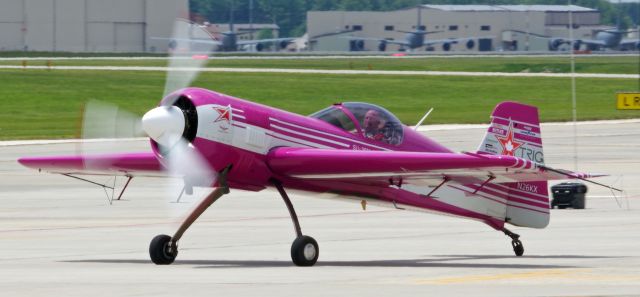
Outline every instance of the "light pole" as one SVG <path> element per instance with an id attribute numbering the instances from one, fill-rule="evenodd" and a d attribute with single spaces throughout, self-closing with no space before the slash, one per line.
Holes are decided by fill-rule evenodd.
<path id="1" fill-rule="evenodd" d="M 577 171 L 578 167 L 578 163 L 577 134 L 577 114 L 576 91 L 575 62 L 574 48 L 573 31 L 573 16 L 571 4 L 571 0 L 568 0 L 568 6 L 569 11 L 568 15 L 570 48 L 569 49 L 570 53 L 571 75 L 571 84 L 572 106 L 573 133 L 573 141 L 574 171 Z"/>

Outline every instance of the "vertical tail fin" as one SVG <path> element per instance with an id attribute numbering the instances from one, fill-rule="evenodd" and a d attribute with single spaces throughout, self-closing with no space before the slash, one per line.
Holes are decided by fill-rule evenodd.
<path id="1" fill-rule="evenodd" d="M 491 123 L 478 150 L 479 153 L 483 153 L 497 155 L 507 155 L 529 160 L 540 164 L 544 164 L 544 158 L 538 114 L 538 110 L 536 107 L 513 102 L 502 102 L 496 106 L 491 116 Z"/>
<path id="2" fill-rule="evenodd" d="M 420 3 L 417 8 L 418 15 L 417 16 L 417 22 L 415 31 L 420 31 L 422 26 L 421 23 L 422 23 L 421 16 L 422 5 Z"/>
<path id="3" fill-rule="evenodd" d="M 478 149 L 478 153 L 513 156 L 532 161 L 544 165 L 544 158 L 538 111 L 536 107 L 513 102 L 502 102 L 496 106 L 491 116 L 491 123 Z M 497 184 L 496 187 L 507 196 L 508 201 L 505 221 L 515 225 L 537 228 L 545 228 L 549 221 L 549 202 L 547 181 L 536 181 L 534 182 L 518 182 Z"/>

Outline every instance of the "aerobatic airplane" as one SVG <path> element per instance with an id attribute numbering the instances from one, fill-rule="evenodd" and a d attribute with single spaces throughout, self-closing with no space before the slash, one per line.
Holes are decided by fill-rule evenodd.
<path id="1" fill-rule="evenodd" d="M 331 192 L 341 194 L 347 199 L 389 205 L 397 208 L 441 213 L 480 221 L 510 237 L 516 255 L 522 256 L 524 249 L 518 235 L 508 230 L 505 225 L 536 228 L 546 228 L 550 216 L 547 180 L 585 178 L 591 175 L 549 168 L 544 165 L 541 134 L 536 107 L 506 101 L 497 105 L 491 116 L 491 123 L 477 151 L 456 153 L 404 125 L 393 115 L 382 107 L 365 103 L 346 103 L 336 104 L 309 116 L 303 116 L 199 88 L 185 88 L 168 95 L 159 106 L 146 113 L 142 120 L 144 130 L 150 138 L 150 152 L 98 155 L 78 155 L 22 158 L 18 161 L 27 167 L 65 174 L 107 174 L 133 177 L 147 172 L 172 171 L 178 162 L 190 169 L 182 172 L 187 189 L 195 186 L 216 187 L 213 191 L 201 201 L 173 236 L 159 235 L 151 241 L 149 253 L 155 264 L 171 264 L 176 257 L 178 241 L 193 222 L 214 202 L 232 189 L 258 191 L 268 188 L 276 188 L 284 200 L 295 226 L 296 238 L 291 247 L 291 258 L 296 265 L 309 266 L 315 263 L 319 254 L 318 244 L 312 237 L 303 235 L 286 188 L 318 193 Z M 219 174 L 215 181 L 203 179 L 207 170 L 198 170 L 193 154 L 200 155 L 208 167 Z"/>
<path id="2" fill-rule="evenodd" d="M 183 178 L 185 192 L 192 193 L 194 187 L 214 188 L 196 206 L 173 235 L 157 235 L 149 245 L 150 259 L 157 264 L 171 264 L 178 254 L 178 243 L 184 233 L 201 214 L 219 198 L 233 190 L 258 191 L 274 187 L 283 199 L 294 224 L 296 236 L 291 247 L 292 262 L 300 266 L 314 266 L 319 256 L 319 245 L 312 237 L 303 235 L 293 206 L 286 190 L 301 190 L 313 193 L 335 193 L 358 202 L 379 204 L 402 209 L 439 213 L 479 221 L 507 235 L 517 256 L 523 255 L 524 249 L 518 235 L 507 229 L 507 225 L 536 228 L 545 228 L 549 222 L 550 212 L 547 181 L 576 178 L 599 184 L 585 178 L 596 176 L 550 168 L 545 165 L 537 108 L 514 102 L 504 102 L 497 105 L 491 116 L 491 123 L 477 151 L 456 153 L 402 123 L 386 109 L 372 104 L 351 102 L 335 104 L 307 117 L 200 88 L 187 87 L 207 60 L 178 55 L 184 51 L 174 51 L 165 87 L 164 97 L 158 106 L 148 111 L 141 120 L 141 126 L 150 140 L 150 150 L 145 152 L 32 157 L 25 157 L 18 160 L 23 166 L 78 178 L 82 175 L 104 175 L 125 176 L 129 179 L 120 193 L 120 198 L 132 177 L 152 174 Z M 179 41 L 189 34 L 193 26 L 178 23 L 175 31 Z M 95 113 L 86 113 L 85 120 L 100 118 L 100 122 L 109 122 Z M 189 41 L 177 45 L 189 49 Z M 114 123 L 121 127 L 122 119 Z"/>

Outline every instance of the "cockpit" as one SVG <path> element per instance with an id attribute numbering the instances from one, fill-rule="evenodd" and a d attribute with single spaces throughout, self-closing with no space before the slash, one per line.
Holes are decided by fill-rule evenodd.
<path id="1" fill-rule="evenodd" d="M 316 118 L 353 134 L 361 136 L 368 139 L 394 145 L 398 145 L 402 143 L 403 135 L 403 127 L 400 121 L 391 113 L 387 110 L 381 107 L 372 104 L 356 102 L 348 102 L 333 105 L 309 116 Z"/>

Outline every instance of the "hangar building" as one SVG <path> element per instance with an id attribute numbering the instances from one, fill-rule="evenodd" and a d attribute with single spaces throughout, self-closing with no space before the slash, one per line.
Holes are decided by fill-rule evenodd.
<path id="1" fill-rule="evenodd" d="M 0 50 L 58 51 L 81 52 L 147 52 L 166 51 L 168 42 L 150 39 L 155 36 L 171 36 L 174 19 L 180 14 L 185 14 L 187 6 L 186 0 L 17 0 L 0 0 Z"/>
<path id="2" fill-rule="evenodd" d="M 364 38 L 382 38 L 390 40 L 404 40 L 405 33 L 399 31 L 415 31 L 420 8 L 422 29 L 428 31 L 441 31 L 426 36 L 426 40 L 438 40 L 452 38 L 481 37 L 473 48 L 467 48 L 465 43 L 451 44 L 451 51 L 525 50 L 536 51 L 549 51 L 549 40 L 535 36 L 569 37 L 569 11 L 573 16 L 574 38 L 591 38 L 594 30 L 604 28 L 600 24 L 600 14 L 598 10 L 572 5 L 422 5 L 401 10 L 381 12 L 367 11 L 309 11 L 307 15 L 307 26 L 312 49 L 318 51 L 345 50 L 354 50 L 353 43 L 349 43 L 348 35 Z M 378 50 L 379 41 L 365 40 L 362 50 Z M 440 44 L 427 49 L 429 50 L 442 51 L 444 47 Z M 389 44 L 386 50 L 398 50 L 399 46 Z"/>

